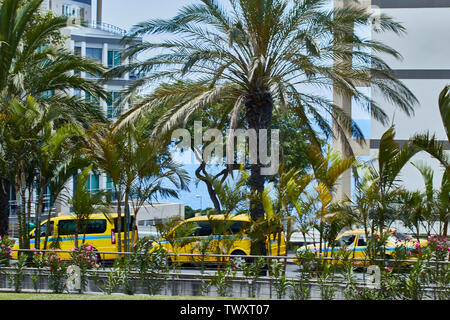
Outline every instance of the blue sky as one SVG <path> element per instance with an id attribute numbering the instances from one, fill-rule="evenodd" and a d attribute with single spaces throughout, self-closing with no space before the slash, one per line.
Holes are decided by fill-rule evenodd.
<path id="1" fill-rule="evenodd" d="M 158 0 L 103 0 L 103 21 L 128 30 L 135 24 L 152 18 L 168 18 L 174 16 L 182 6 L 196 2 L 192 0 L 168 0 L 164 1 Z"/>

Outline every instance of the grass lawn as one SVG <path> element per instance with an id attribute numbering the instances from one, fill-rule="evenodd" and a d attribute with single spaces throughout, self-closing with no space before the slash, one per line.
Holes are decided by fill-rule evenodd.
<path id="1" fill-rule="evenodd" d="M 97 294 L 58 294 L 36 293 L 0 293 L 0 300 L 100 300 L 98 301 L 105 300 L 232 300 L 237 299 L 241 300 L 243 298 L 223 297 L 210 297 L 188 296 L 161 296 L 139 295 L 133 295 L 115 294 L 111 295 Z"/>

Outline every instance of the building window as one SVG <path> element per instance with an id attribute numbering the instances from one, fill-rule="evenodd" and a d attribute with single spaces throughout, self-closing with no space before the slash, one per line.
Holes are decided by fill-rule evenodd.
<path id="1" fill-rule="evenodd" d="M 86 184 L 86 187 L 89 192 L 94 193 L 99 191 L 99 175 L 95 174 L 91 174 Z"/>
<path id="2" fill-rule="evenodd" d="M 102 49 L 100 48 L 86 48 L 86 57 L 97 61 L 101 63 L 102 61 Z"/>
<path id="3" fill-rule="evenodd" d="M 121 52 L 119 51 L 111 50 L 113 51 L 108 51 L 108 67 L 111 68 L 117 67 L 120 66 L 121 58 Z"/>
<path id="4" fill-rule="evenodd" d="M 107 103 L 107 118 L 109 119 L 113 119 L 118 117 L 122 112 L 122 108 L 116 105 L 115 103 L 118 98 L 119 94 L 119 92 L 111 92 L 111 100 L 108 100 Z"/>
<path id="5" fill-rule="evenodd" d="M 98 105 L 99 103 L 99 101 L 97 97 L 91 95 L 90 93 L 86 92 L 85 93 L 85 98 L 86 102 L 91 102 Z"/>
<path id="6" fill-rule="evenodd" d="M 106 177 L 106 190 L 110 192 L 111 192 L 111 198 L 113 201 L 117 201 L 116 190 L 114 187 L 114 185 L 112 179 L 108 174 Z"/>
<path id="7" fill-rule="evenodd" d="M 102 49 L 100 48 L 86 48 L 86 58 L 91 59 L 99 63 L 102 63 Z M 94 77 L 98 77 L 98 75 L 93 75 L 89 73 L 86 73 L 86 76 L 91 78 Z"/>
<path id="8" fill-rule="evenodd" d="M 54 90 L 47 90 L 49 91 L 44 91 L 42 94 L 42 98 L 45 99 L 46 99 L 50 98 L 54 96 L 55 92 Z"/>
<path id="9" fill-rule="evenodd" d="M 80 18 L 82 14 L 82 11 L 80 7 L 76 6 L 67 5 L 63 5 L 62 8 L 62 15 L 64 16 L 71 17 Z"/>

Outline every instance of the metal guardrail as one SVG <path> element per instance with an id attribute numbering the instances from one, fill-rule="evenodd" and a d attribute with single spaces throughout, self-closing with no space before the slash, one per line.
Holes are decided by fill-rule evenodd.
<path id="1" fill-rule="evenodd" d="M 295 263 L 295 261 L 302 260 L 302 258 L 297 256 L 282 256 L 248 255 L 207 254 L 181 253 L 167 253 L 167 256 L 180 256 L 201 257 L 208 258 L 206 257 L 219 258 L 239 258 L 252 259 L 263 258 L 267 260 L 284 260 L 290 263 Z M 414 263 L 419 260 L 403 259 L 383 259 L 353 258 L 349 258 L 346 262 L 359 261 L 373 261 L 380 262 L 387 261 L 391 262 L 410 263 Z M 48 249 L 44 250 L 36 249 L 13 249 L 10 251 L 25 252 L 30 252 L 34 253 L 38 252 L 47 253 L 45 252 L 60 253 L 71 253 L 71 250 L 64 250 Z M 118 255 L 130 255 L 137 254 L 134 252 L 105 251 L 104 251 L 94 251 L 99 254 Z M 314 260 L 334 260 L 336 261 L 341 260 L 334 257 L 315 257 Z M 450 264 L 450 261 L 440 261 L 430 260 L 429 263 L 440 264 Z M 139 254 L 145 254 L 143 253 L 136 253 Z"/>
<path id="2" fill-rule="evenodd" d="M 128 34 L 128 31 L 126 30 L 111 24 L 103 22 L 100 23 L 94 22 L 88 24 L 88 27 L 95 29 L 101 30 L 106 32 L 113 33 L 119 35 L 124 36 Z"/>

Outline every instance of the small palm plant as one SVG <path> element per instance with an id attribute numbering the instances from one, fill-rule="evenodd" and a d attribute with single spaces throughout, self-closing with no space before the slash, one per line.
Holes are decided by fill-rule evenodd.
<path id="1" fill-rule="evenodd" d="M 108 203 L 105 199 L 106 193 L 101 191 L 93 193 L 89 191 L 86 187 L 87 182 L 92 172 L 92 166 L 89 166 L 82 171 L 78 176 L 76 189 L 74 191 L 74 196 L 70 202 L 72 206 L 76 219 L 75 238 L 74 242 L 75 248 L 79 248 L 79 234 L 83 234 L 83 238 L 82 243 L 85 244 L 86 227 L 90 216 L 97 211 L 99 207 L 106 207 Z"/>

